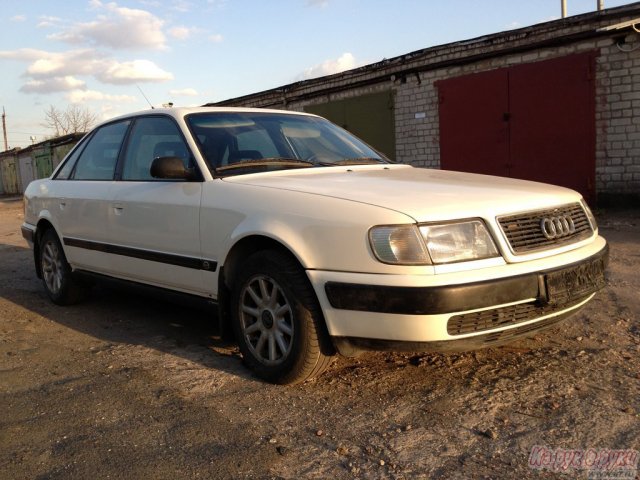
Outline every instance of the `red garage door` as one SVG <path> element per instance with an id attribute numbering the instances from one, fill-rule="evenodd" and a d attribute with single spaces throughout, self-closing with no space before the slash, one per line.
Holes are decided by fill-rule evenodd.
<path id="1" fill-rule="evenodd" d="M 577 190 L 593 202 L 595 195 L 595 85 L 593 77 L 596 56 L 592 52 L 460 77 L 438 82 L 440 131 L 441 167 L 446 169 L 507 176 L 557 184 Z"/>

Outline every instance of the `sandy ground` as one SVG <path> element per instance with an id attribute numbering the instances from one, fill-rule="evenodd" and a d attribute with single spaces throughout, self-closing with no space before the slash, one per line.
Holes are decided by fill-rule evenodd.
<path id="1" fill-rule="evenodd" d="M 640 449 L 640 211 L 600 212 L 601 232 L 612 244 L 608 285 L 583 312 L 554 329 L 508 346 L 462 354 L 409 354 L 371 353 L 356 359 L 337 358 L 327 373 L 317 380 L 295 387 L 272 386 L 254 379 L 244 368 L 236 350 L 217 338 L 211 310 L 189 308 L 135 291 L 100 286 L 85 303 L 74 307 L 57 307 L 49 302 L 33 270 L 32 256 L 20 234 L 22 202 L 0 200 L 0 477 L 9 479 L 108 478 L 114 479 L 243 478 L 327 479 L 376 478 L 588 478 L 585 471 L 556 472 L 532 470 L 527 464 L 531 448 L 539 444 L 553 448 Z"/>

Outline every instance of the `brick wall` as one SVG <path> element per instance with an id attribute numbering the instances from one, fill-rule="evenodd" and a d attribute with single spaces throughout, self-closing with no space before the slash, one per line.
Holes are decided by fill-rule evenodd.
<path id="1" fill-rule="evenodd" d="M 615 41 L 604 42 L 600 46 L 600 56 L 597 60 L 596 82 L 596 127 L 597 131 L 596 164 L 596 179 L 598 192 L 609 194 L 640 194 L 640 37 L 636 33 L 625 36 L 625 44 L 619 46 Z"/>
<path id="2" fill-rule="evenodd" d="M 396 92 L 396 124 L 397 160 L 431 168 L 439 168 L 439 139 L 438 94 L 434 82 L 456 76 L 542 60 L 596 49 L 598 53 L 596 62 L 596 188 L 598 193 L 621 194 L 640 194 L 640 35 L 635 33 L 626 36 L 625 43 L 619 47 L 616 40 L 610 38 L 581 42 L 559 48 L 541 50 L 455 67 L 420 73 L 420 80 L 413 76 L 406 79 L 406 83 L 393 85 Z M 621 47 L 630 51 L 620 51 Z"/>

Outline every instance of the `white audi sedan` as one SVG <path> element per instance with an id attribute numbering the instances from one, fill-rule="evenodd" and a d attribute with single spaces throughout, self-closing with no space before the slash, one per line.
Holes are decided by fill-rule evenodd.
<path id="1" fill-rule="evenodd" d="M 315 115 L 274 110 L 218 108 L 177 108 L 150 110 L 116 118 L 97 127 L 72 150 L 50 178 L 31 182 L 25 193 L 25 220 L 21 231 L 34 250 L 35 269 L 52 301 L 65 306 L 85 297 L 93 276 L 106 276 L 193 295 L 219 303 L 221 327 L 233 330 L 246 364 L 261 378 L 278 383 L 296 383 L 320 374 L 336 352 L 350 356 L 372 349 L 424 351 L 472 349 L 500 344 L 553 325 L 582 309 L 604 285 L 608 248 L 585 201 L 573 190 L 533 182 L 457 172 L 422 169 L 392 162 L 348 132 Z"/>

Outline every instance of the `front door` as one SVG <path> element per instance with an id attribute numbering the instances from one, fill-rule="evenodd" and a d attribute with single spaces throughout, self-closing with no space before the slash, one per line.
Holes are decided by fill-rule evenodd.
<path id="1" fill-rule="evenodd" d="M 192 166 L 192 156 L 177 125 L 170 117 L 158 115 L 138 118 L 133 125 L 118 174 L 119 180 L 114 185 L 108 215 L 110 242 L 112 246 L 114 264 L 120 276 L 131 280 L 203 295 L 209 290 L 202 280 L 202 270 L 207 270 L 209 264 L 201 259 L 199 215 L 202 187 L 202 182 L 164 180 L 152 178 L 149 169 L 154 158 L 170 156 L 182 158 L 186 166 Z"/>

